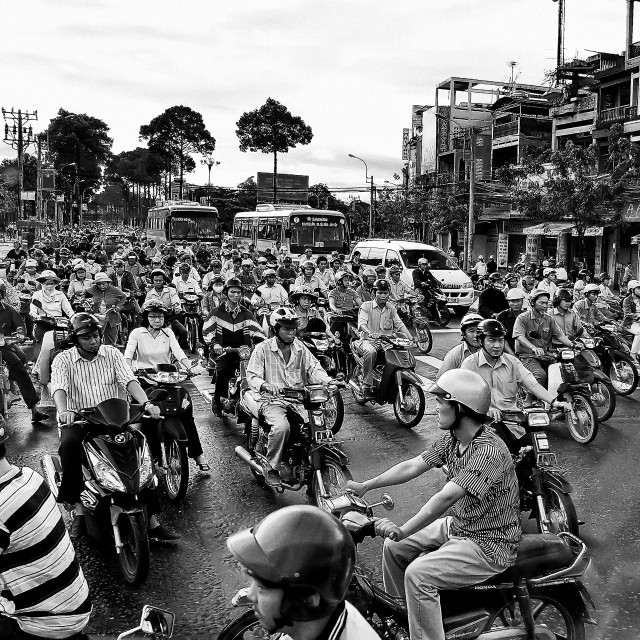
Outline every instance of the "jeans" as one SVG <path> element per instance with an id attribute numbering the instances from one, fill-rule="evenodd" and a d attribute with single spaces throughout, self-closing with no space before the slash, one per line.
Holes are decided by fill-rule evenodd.
<path id="1" fill-rule="evenodd" d="M 228 385 L 230 380 L 239 366 L 240 359 L 238 354 L 233 353 L 223 355 L 216 360 L 216 374 L 214 398 L 216 408 L 221 412 L 221 398 L 228 398 Z"/>
<path id="2" fill-rule="evenodd" d="M 445 517 L 437 520 L 420 531 L 398 542 L 385 539 L 382 568 L 385 589 L 390 595 L 406 599 L 408 610 L 410 640 L 445 640 L 438 590 L 457 589 L 481 583 L 506 569 L 490 560 L 476 543 L 467 538 L 450 537 L 449 532 L 451 517 Z"/>
<path id="3" fill-rule="evenodd" d="M 34 407 L 39 402 L 39 397 L 28 373 L 25 366 L 26 358 L 21 351 L 17 351 L 10 347 L 1 347 L 0 352 L 9 372 L 9 379 L 16 382 L 19 388 L 24 401 L 28 408 Z"/>
<path id="4" fill-rule="evenodd" d="M 536 359 L 531 357 L 527 357 L 526 355 L 522 355 L 520 359 L 524 367 L 532 373 L 536 379 L 539 384 L 546 388 L 547 379 L 547 375 L 545 367 Z"/>

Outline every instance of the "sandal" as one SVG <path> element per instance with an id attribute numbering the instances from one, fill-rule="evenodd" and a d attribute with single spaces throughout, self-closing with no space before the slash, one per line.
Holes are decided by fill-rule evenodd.
<path id="1" fill-rule="evenodd" d="M 196 463 L 198 467 L 201 472 L 208 472 L 212 469 L 210 469 L 210 465 L 208 463 L 204 462 L 205 463 Z"/>

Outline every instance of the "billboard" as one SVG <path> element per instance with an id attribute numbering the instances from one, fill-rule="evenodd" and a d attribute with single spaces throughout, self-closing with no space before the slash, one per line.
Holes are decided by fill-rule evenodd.
<path id="1" fill-rule="evenodd" d="M 278 202 L 288 203 L 305 204 L 308 202 L 309 189 L 309 175 L 287 174 L 278 173 L 277 178 L 277 198 Z M 256 181 L 258 190 L 257 197 L 257 203 L 273 203 L 273 173 L 258 172 Z"/>

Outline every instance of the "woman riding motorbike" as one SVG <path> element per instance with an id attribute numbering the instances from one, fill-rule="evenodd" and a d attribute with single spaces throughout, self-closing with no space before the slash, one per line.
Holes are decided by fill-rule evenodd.
<path id="1" fill-rule="evenodd" d="M 152 299 L 144 303 L 141 314 L 142 326 L 135 329 L 131 332 L 124 352 L 125 361 L 134 369 L 156 368 L 159 364 L 170 364 L 172 356 L 182 364 L 188 372 L 191 372 L 191 363 L 178 343 L 177 339 L 171 328 L 166 326 L 168 313 L 167 309 L 161 301 Z M 188 437 L 188 455 L 193 458 L 201 471 L 208 472 L 210 467 L 203 455 L 202 448 L 193 416 L 192 402 L 182 415 L 181 420 Z M 160 460 L 157 449 L 157 445 L 152 438 L 150 444 L 155 458 Z M 134 358 L 136 363 L 134 368 L 133 362 Z"/>

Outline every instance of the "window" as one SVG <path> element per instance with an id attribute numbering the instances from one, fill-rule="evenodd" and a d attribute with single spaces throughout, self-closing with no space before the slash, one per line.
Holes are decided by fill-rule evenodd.
<path id="1" fill-rule="evenodd" d="M 267 233 L 268 225 L 268 218 L 258 218 L 258 228 L 257 239 L 268 239 Z"/>
<path id="2" fill-rule="evenodd" d="M 388 267 L 392 265 L 396 265 L 400 266 L 400 259 L 399 255 L 396 251 L 392 250 L 388 250 L 386 256 L 385 266 Z"/>
<path id="3" fill-rule="evenodd" d="M 402 256 L 406 267 L 410 269 L 417 268 L 419 259 L 423 257 L 429 261 L 429 265 L 431 269 L 440 270 L 456 270 L 460 267 L 443 252 L 437 249 L 426 249 L 422 250 L 416 249 L 406 250 L 401 251 Z"/>
<path id="4" fill-rule="evenodd" d="M 246 218 L 242 218 L 236 220 L 234 228 L 234 236 L 244 238 L 250 238 L 251 236 L 252 221 Z"/>
<path id="5" fill-rule="evenodd" d="M 365 259 L 363 251 L 363 254 L 361 260 L 362 263 L 367 265 L 376 266 L 382 264 L 386 252 L 386 248 L 371 247 L 368 255 Z"/>

